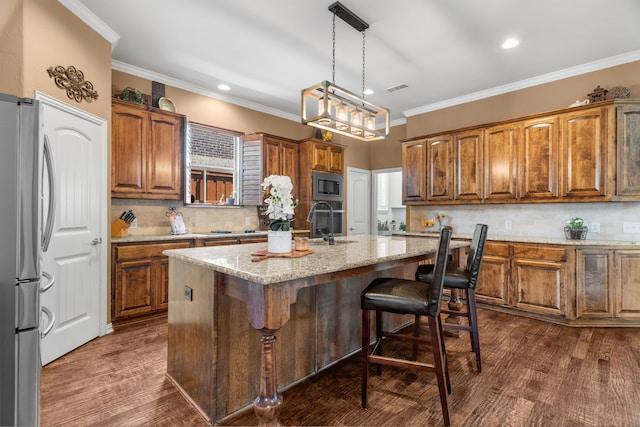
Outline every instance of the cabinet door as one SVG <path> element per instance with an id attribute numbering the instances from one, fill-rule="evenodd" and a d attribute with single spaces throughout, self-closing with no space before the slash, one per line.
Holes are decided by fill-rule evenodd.
<path id="1" fill-rule="evenodd" d="M 141 260 L 117 262 L 115 271 L 116 275 L 115 304 L 115 318 L 134 315 L 147 313 L 153 310 L 152 290 L 154 279 L 152 259 L 145 259 Z"/>
<path id="2" fill-rule="evenodd" d="M 476 296 L 478 301 L 496 305 L 506 306 L 509 302 L 508 288 L 509 284 L 509 245 L 505 244 L 488 242 L 486 244 L 476 289 Z"/>
<path id="3" fill-rule="evenodd" d="M 402 145 L 402 166 L 403 172 L 402 195 L 403 203 L 409 204 L 413 203 L 426 201 L 426 140 L 418 141 L 404 142 Z"/>
<path id="4" fill-rule="evenodd" d="M 129 195 L 143 194 L 146 190 L 146 165 L 148 130 L 147 113 L 138 107 L 114 104 L 112 110 L 112 160 L 111 189 L 113 197 L 122 197 Z"/>
<path id="5" fill-rule="evenodd" d="M 516 178 L 517 164 L 518 142 L 520 131 L 520 125 L 516 123 L 491 127 L 486 129 L 484 138 L 485 142 L 484 159 L 485 157 L 485 199 L 489 201 L 500 201 L 515 200 L 517 196 L 516 191 Z"/>
<path id="6" fill-rule="evenodd" d="M 559 148 L 558 144 L 560 131 L 559 120 L 557 116 L 547 118 L 525 121 L 523 125 L 522 142 L 520 149 L 519 178 L 518 176 L 519 197 L 523 199 L 533 199 L 548 200 L 558 198 Z"/>
<path id="7" fill-rule="evenodd" d="M 562 156 L 562 184 L 561 195 L 565 198 L 585 198 L 595 200 L 603 199 L 606 194 L 606 186 L 607 112 L 607 108 L 593 108 L 563 115 L 561 145 L 564 149 Z"/>
<path id="8" fill-rule="evenodd" d="M 634 250 L 620 250 L 615 252 L 616 278 L 616 293 L 615 316 L 621 318 L 640 319 L 640 251 Z"/>
<path id="9" fill-rule="evenodd" d="M 280 174 L 282 175 L 289 176 L 293 185 L 293 194 L 295 195 L 298 190 L 297 186 L 298 166 L 298 147 L 296 143 L 282 142 L 280 154 L 281 158 L 280 165 Z"/>
<path id="10" fill-rule="evenodd" d="M 612 251 L 608 250 L 589 250 L 585 249 L 576 251 L 576 318 L 609 318 L 614 316 L 613 312 L 614 308 L 613 306 L 614 300 L 612 292 Z"/>
<path id="11" fill-rule="evenodd" d="M 164 257 L 156 261 L 155 269 L 156 276 L 154 281 L 156 286 L 154 294 L 155 301 L 154 304 L 154 309 L 159 310 L 168 309 L 168 299 L 169 301 L 168 293 L 169 271 L 169 261 L 167 257 Z"/>
<path id="12" fill-rule="evenodd" d="M 617 185 L 616 194 L 619 196 L 634 196 L 636 201 L 640 194 L 640 106 L 636 105 L 624 105 L 616 107 L 617 121 L 618 168 L 617 171 Z"/>
<path id="13" fill-rule="evenodd" d="M 455 135 L 454 140 L 455 144 L 454 151 L 454 199 L 468 201 L 481 201 L 483 196 L 482 192 L 483 182 L 483 131 L 480 129 L 466 132 Z"/>
<path id="14" fill-rule="evenodd" d="M 453 138 L 450 134 L 441 137 L 431 138 L 427 140 L 427 200 L 435 202 L 443 202 L 452 200 L 453 174 L 452 176 L 453 162 Z"/>
<path id="15" fill-rule="evenodd" d="M 281 175 L 281 161 L 280 156 L 281 146 L 279 141 L 265 138 L 263 147 L 264 165 L 263 169 L 264 173 L 263 179 L 271 175 Z"/>
<path id="16" fill-rule="evenodd" d="M 567 312 L 566 299 L 568 276 L 566 249 L 541 246 L 515 245 L 512 261 L 511 287 L 511 305 L 530 312 L 565 316 Z"/>
<path id="17" fill-rule="evenodd" d="M 328 145 L 323 143 L 315 142 L 312 145 L 312 170 L 317 171 L 323 171 L 325 172 L 329 170 L 329 157 Z"/>
<path id="18" fill-rule="evenodd" d="M 343 158 L 343 148 L 333 146 L 329 146 L 329 171 L 332 173 L 342 174 L 344 170 L 343 163 L 344 159 Z"/>
<path id="19" fill-rule="evenodd" d="M 171 199 L 182 200 L 182 118 L 162 113 L 150 112 L 150 134 L 147 160 L 147 193 L 159 195 L 164 199 Z"/>

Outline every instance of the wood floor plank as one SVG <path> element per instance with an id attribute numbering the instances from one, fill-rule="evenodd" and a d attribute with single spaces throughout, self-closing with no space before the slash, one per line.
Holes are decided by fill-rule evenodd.
<path id="1" fill-rule="evenodd" d="M 597 426 L 640 427 L 640 331 L 633 328 L 573 328 L 486 310 L 479 310 L 480 339 L 483 358 L 483 372 L 477 374 L 468 336 L 445 338 L 453 391 L 449 398 L 452 426 Z M 166 378 L 167 336 L 166 316 L 155 317 L 116 325 L 114 333 L 94 340 L 44 367 L 41 383 L 41 426 L 202 426 L 208 424 Z M 378 426 L 440 426 L 442 419 L 437 384 L 433 374 L 384 367 L 379 378 L 371 371 L 368 409 L 360 409 L 359 353 L 309 379 L 282 392 L 284 403 L 280 418 L 285 425 Z M 221 421 L 221 425 L 257 425 L 257 419 L 250 409 Z"/>

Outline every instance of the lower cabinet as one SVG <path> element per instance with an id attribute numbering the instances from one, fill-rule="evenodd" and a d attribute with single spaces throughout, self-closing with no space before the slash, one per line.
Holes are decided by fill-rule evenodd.
<path id="1" fill-rule="evenodd" d="M 640 320 L 640 250 L 620 250 L 603 248 L 605 249 L 577 249 L 576 259 L 577 317 L 584 319 L 616 319 L 622 322 L 630 320 Z"/>
<path id="2" fill-rule="evenodd" d="M 165 250 L 187 248 L 192 246 L 191 240 L 175 242 L 119 245 L 113 245 L 112 252 L 113 265 L 112 274 L 112 320 L 159 311 L 166 310 L 168 305 L 168 258 L 161 253 Z"/>
<path id="3" fill-rule="evenodd" d="M 523 312 L 561 318 L 568 316 L 568 287 L 570 283 L 571 249 L 553 245 L 496 243 L 488 242 L 486 246 L 476 292 L 478 301 L 499 306 L 513 308 Z"/>

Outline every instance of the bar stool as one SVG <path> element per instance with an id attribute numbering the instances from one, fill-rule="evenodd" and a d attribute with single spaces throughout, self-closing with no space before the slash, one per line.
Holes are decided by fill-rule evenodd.
<path id="1" fill-rule="evenodd" d="M 466 311 L 442 309 L 442 313 L 467 318 L 468 325 L 443 324 L 443 328 L 469 331 L 472 350 L 475 354 L 478 373 L 482 370 L 476 306 L 475 290 L 483 256 L 488 230 L 488 226 L 484 224 L 476 224 L 465 268 L 449 265 L 446 269 L 443 288 L 464 290 L 466 294 Z M 429 283 L 433 281 L 434 265 L 420 265 L 417 270 L 415 276 L 415 280 Z M 420 321 L 417 317 L 416 324 Z"/>
<path id="2" fill-rule="evenodd" d="M 369 363 L 377 364 L 377 374 L 380 375 L 381 365 L 384 365 L 435 372 L 437 379 L 445 426 L 450 424 L 447 394 L 451 393 L 451 389 L 440 316 L 440 310 L 445 272 L 452 229 L 445 226 L 441 231 L 438 244 L 432 282 L 428 283 L 397 278 L 376 278 L 361 292 L 362 326 L 361 364 L 362 408 L 367 408 L 367 395 Z M 413 335 L 385 332 L 383 328 L 382 316 L 383 312 L 424 316 L 429 320 L 430 340 L 418 338 L 418 324 Z M 414 360 L 411 360 L 382 356 L 382 338 L 389 339 L 395 338 L 414 343 Z M 434 365 L 416 361 L 417 343 L 431 344 L 434 355 Z M 369 352 L 370 340 L 370 311 L 375 311 L 375 320 L 376 338 L 373 348 Z"/>

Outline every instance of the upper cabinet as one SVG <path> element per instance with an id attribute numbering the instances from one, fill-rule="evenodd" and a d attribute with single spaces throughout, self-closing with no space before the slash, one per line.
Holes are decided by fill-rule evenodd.
<path id="1" fill-rule="evenodd" d="M 402 143 L 402 162 L 403 168 L 402 199 L 404 204 L 421 204 L 427 201 L 426 190 L 427 140 L 419 140 L 417 141 L 410 141 Z"/>
<path id="2" fill-rule="evenodd" d="M 525 120 L 522 124 L 522 135 L 519 149 L 518 194 L 521 199 L 529 201 L 555 201 L 559 195 L 558 188 L 559 166 L 559 147 L 560 127 L 558 115 L 548 117 Z"/>
<path id="3" fill-rule="evenodd" d="M 313 138 L 308 138 L 300 141 L 300 148 L 301 172 L 307 173 L 313 171 L 326 172 L 339 174 L 343 174 L 344 168 L 344 151 L 343 147 L 324 142 Z"/>
<path id="4" fill-rule="evenodd" d="M 614 119 L 616 124 L 616 140 L 618 149 L 617 153 L 616 188 L 616 196 L 626 198 L 633 198 L 640 201 L 640 104 L 636 103 L 624 103 L 616 108 L 616 115 Z"/>
<path id="5" fill-rule="evenodd" d="M 270 175 L 285 175 L 290 177 L 293 185 L 293 195 L 298 191 L 298 145 L 296 141 L 281 137 L 262 133 L 241 136 L 241 204 L 248 205 L 263 205 L 263 200 L 261 184 L 264 179 Z"/>
<path id="6" fill-rule="evenodd" d="M 112 198 L 137 198 L 181 200 L 183 196 L 182 176 L 185 117 L 177 114 L 145 107 L 112 99 L 112 165 L 111 184 Z"/>
<path id="7" fill-rule="evenodd" d="M 410 204 L 439 204 L 561 202 L 579 202 L 640 200 L 640 101 L 617 100 L 543 114 L 431 136 L 419 137 L 403 141 L 403 201 Z M 418 150 L 422 143 L 426 152 Z"/>
<path id="8" fill-rule="evenodd" d="M 609 134 L 607 117 L 608 109 L 600 106 L 600 108 L 591 108 L 561 115 L 562 124 L 561 139 L 562 152 L 561 157 L 562 183 L 561 194 L 562 198 L 579 199 L 587 198 L 591 200 L 604 198 L 607 194 L 606 189 L 607 165 L 607 143 Z"/>
<path id="9" fill-rule="evenodd" d="M 520 125 L 517 123 L 509 123 L 509 124 L 493 126 L 486 129 L 484 133 L 485 145 L 485 199 L 488 201 L 506 202 L 515 200 L 517 196 L 516 187 L 518 145 Z"/>

